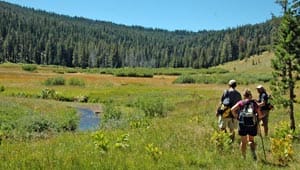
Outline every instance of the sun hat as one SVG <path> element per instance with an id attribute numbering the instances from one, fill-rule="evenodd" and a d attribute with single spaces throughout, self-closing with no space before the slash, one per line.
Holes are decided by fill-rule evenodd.
<path id="1" fill-rule="evenodd" d="M 258 89 L 262 89 L 264 87 L 261 85 L 259 85 L 255 88 Z"/>
<path id="2" fill-rule="evenodd" d="M 236 84 L 236 80 L 230 80 L 228 84 L 228 85 L 232 86 L 230 85 Z"/>

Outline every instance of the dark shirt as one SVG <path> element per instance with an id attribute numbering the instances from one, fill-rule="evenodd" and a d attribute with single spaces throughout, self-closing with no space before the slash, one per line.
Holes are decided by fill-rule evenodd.
<path id="1" fill-rule="evenodd" d="M 262 93 L 261 94 L 260 92 L 258 101 L 259 103 L 263 102 L 266 104 L 260 108 L 262 109 L 260 110 L 268 110 L 269 109 L 268 106 L 268 94 L 265 92 Z"/>
<path id="2" fill-rule="evenodd" d="M 224 91 L 224 92 L 221 98 L 221 102 L 223 103 L 224 99 L 229 98 L 229 107 L 233 107 L 238 101 L 242 100 L 241 94 L 236 90 L 232 88 L 229 89 Z"/>

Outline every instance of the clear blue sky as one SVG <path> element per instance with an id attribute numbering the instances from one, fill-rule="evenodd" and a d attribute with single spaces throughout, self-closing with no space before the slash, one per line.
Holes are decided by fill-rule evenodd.
<path id="1" fill-rule="evenodd" d="M 137 25 L 149 28 L 155 28 L 166 29 L 171 31 L 176 30 L 180 30 L 197 31 L 206 29 L 207 30 L 218 30 L 235 27 L 247 24 L 254 24 L 263 22 L 271 18 L 271 12 L 276 16 L 281 15 L 281 9 L 279 5 L 275 4 L 275 0 L 5 0 L 5 1 L 24 6 L 70 16 L 78 16 L 96 20 L 109 21 L 114 23 L 128 25 L 128 26 Z"/>

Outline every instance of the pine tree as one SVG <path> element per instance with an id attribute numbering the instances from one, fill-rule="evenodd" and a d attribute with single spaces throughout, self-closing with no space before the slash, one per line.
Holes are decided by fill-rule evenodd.
<path id="1" fill-rule="evenodd" d="M 275 57 L 272 61 L 272 66 L 274 70 L 273 74 L 275 79 L 272 82 L 271 89 L 273 93 L 274 97 L 276 103 L 280 104 L 287 108 L 289 113 L 290 119 L 290 129 L 295 130 L 294 108 L 295 96 L 294 87 L 295 89 L 295 84 L 297 80 L 297 76 L 300 71 L 300 58 L 299 53 L 300 41 L 299 43 L 300 37 L 300 30 L 299 23 L 290 8 L 287 9 L 284 5 L 283 8 L 285 11 L 278 31 L 277 42 L 275 48 Z"/>

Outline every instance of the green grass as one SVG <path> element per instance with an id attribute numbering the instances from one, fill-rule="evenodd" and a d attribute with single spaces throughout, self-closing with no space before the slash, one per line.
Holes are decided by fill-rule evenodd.
<path id="1" fill-rule="evenodd" d="M 21 130 L 19 134 L 12 130 L 9 136 L 1 135 L 3 131 L 8 133 L 1 125 L 0 136 L 2 142 L 0 146 L 0 169 L 152 169 L 265 169 L 299 169 L 300 147 L 298 139 L 293 142 L 294 158 L 286 168 L 277 165 L 270 152 L 270 138 L 263 138 L 267 156 L 267 161 L 263 161 L 263 153 L 260 137 L 256 137 L 258 157 L 258 162 L 253 162 L 248 148 L 247 161 L 242 160 L 239 148 L 239 136 L 229 150 L 220 152 L 211 140 L 213 134 L 217 128 L 217 120 L 215 112 L 220 96 L 226 87 L 227 80 L 220 83 L 213 82 L 209 84 L 202 83 L 194 84 L 173 84 L 177 76 L 160 75 L 156 74 L 151 78 L 116 77 L 116 76 L 99 74 L 99 70 L 88 73 L 77 71 L 68 72 L 69 68 L 38 66 L 37 72 L 26 72 L 21 69 L 21 65 L 5 64 L 0 66 L 0 83 L 5 89 L 0 95 L 0 121 L 5 120 L 7 127 L 10 121 L 15 128 L 28 127 L 37 123 L 43 127 L 60 127 L 74 119 L 74 107 L 79 106 L 89 107 L 93 103 L 99 105 L 111 104 L 111 114 L 106 117 L 108 121 L 102 122 L 100 131 L 107 140 L 107 151 L 103 152 L 94 144 L 100 142 L 93 138 L 93 132 L 72 132 L 61 130 L 51 131 L 43 131 L 43 136 L 33 135 L 25 135 L 29 133 Z M 65 74 L 58 74 L 66 80 L 73 78 L 84 82 L 85 86 L 75 85 L 51 86 L 59 95 L 69 97 L 88 96 L 88 103 L 82 104 L 71 102 L 60 102 L 53 99 L 43 99 L 35 97 L 44 89 L 50 87 L 43 85 L 44 80 L 58 76 L 56 69 Z M 237 66 L 240 61 L 234 63 L 228 63 L 232 66 L 223 65 L 218 67 L 223 67 L 231 72 L 219 73 L 215 72 L 211 73 L 188 69 L 174 69 L 172 73 L 178 72 L 195 76 L 199 74 L 209 75 L 214 79 L 229 79 L 234 78 L 241 82 L 243 74 L 246 70 L 238 72 L 230 69 L 233 65 Z M 274 135 L 276 127 L 280 121 L 288 121 L 289 117 L 285 110 L 276 107 L 270 116 L 270 137 Z M 145 111 L 157 106 L 148 103 L 163 102 L 166 108 L 166 116 L 147 117 Z M 237 88 L 240 92 L 245 88 L 251 88 L 255 98 L 257 98 L 255 88 L 260 82 L 268 89 L 268 82 L 259 81 L 250 83 L 240 83 Z M 259 66 L 249 64 L 248 69 L 256 75 L 264 74 Z M 128 147 L 115 147 L 121 137 L 128 134 L 128 141 L 124 141 Z M 298 121 L 300 117 L 300 106 L 298 102 L 295 106 L 295 113 L 297 128 L 300 128 Z M 26 97 L 18 97 L 11 94 L 31 94 Z M 299 86 L 297 84 L 296 95 L 300 95 Z M 103 118 L 105 111 L 99 115 Z M 156 72 L 162 72 L 159 68 Z M 19 124 L 13 122 L 24 122 Z M 20 138 L 11 137 L 15 135 Z M 162 110 L 159 105 L 158 110 Z M 28 115 L 33 116 L 28 119 Z"/>

